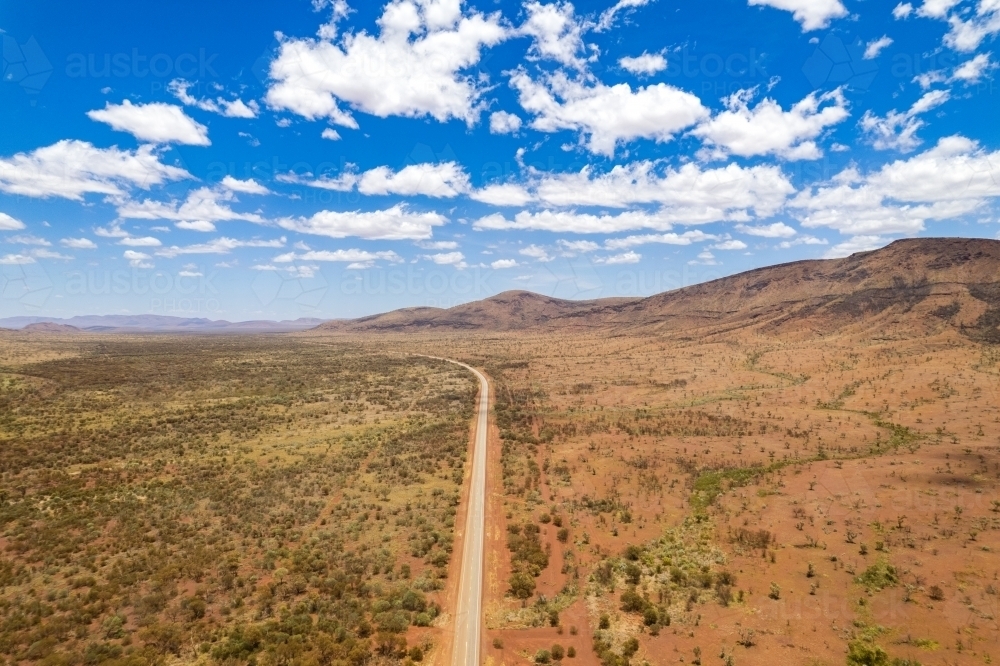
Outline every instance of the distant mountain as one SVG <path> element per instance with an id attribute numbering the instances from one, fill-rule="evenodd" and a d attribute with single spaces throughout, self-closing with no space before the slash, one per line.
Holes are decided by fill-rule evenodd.
<path id="1" fill-rule="evenodd" d="M 642 299 L 603 299 L 588 301 L 567 301 L 525 292 L 506 292 L 487 299 L 447 309 L 411 308 L 349 321 L 325 322 L 316 332 L 361 332 L 571 330 L 591 329 L 688 337 L 755 326 L 763 331 L 813 335 L 851 327 L 872 330 L 888 326 L 905 326 L 921 332 L 952 325 L 974 339 L 1000 343 L 1000 241 L 977 239 L 903 239 L 879 250 L 855 254 L 843 259 L 801 261 L 759 269 Z"/>
<path id="2" fill-rule="evenodd" d="M 38 333 L 81 333 L 80 329 L 76 327 L 68 325 L 49 322 L 31 323 L 20 330 L 27 332 Z"/>
<path id="3" fill-rule="evenodd" d="M 64 326 L 75 331 L 98 332 L 195 332 L 199 333 L 270 332 L 292 332 L 310 329 L 322 324 L 325 320 L 313 318 L 304 318 L 282 321 L 255 321 L 233 322 L 200 318 L 186 318 L 156 315 L 106 315 L 102 316 L 78 316 L 65 319 L 45 317 L 13 317 L 0 319 L 0 327 L 12 329 L 55 332 L 52 326 Z M 36 328 L 44 324 L 47 328 Z"/>

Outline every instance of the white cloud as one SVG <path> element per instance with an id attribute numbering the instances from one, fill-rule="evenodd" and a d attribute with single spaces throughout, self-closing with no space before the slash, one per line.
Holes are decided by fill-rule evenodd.
<path id="1" fill-rule="evenodd" d="M 520 211 L 511 221 L 498 213 L 481 218 L 474 223 L 474 228 L 478 230 L 538 230 L 559 233 L 611 233 L 645 228 L 663 230 L 669 230 L 674 224 L 689 221 L 687 217 L 672 211 L 661 211 L 657 213 L 649 213 L 642 211 L 627 211 L 614 215 L 604 214 L 598 215 L 579 213 L 572 211 L 556 211 L 545 210 L 537 212 Z"/>
<path id="2" fill-rule="evenodd" d="M 777 222 L 768 225 L 754 226 L 740 224 L 735 227 L 737 231 L 753 236 L 768 238 L 789 238 L 797 234 L 795 229 L 781 222 Z"/>
<path id="3" fill-rule="evenodd" d="M 699 264 L 712 266 L 713 265 L 719 265 L 719 263 L 716 259 L 715 255 L 709 250 L 705 250 L 698 254 L 697 258 L 688 262 L 691 265 L 695 265 Z"/>
<path id="4" fill-rule="evenodd" d="M 336 191 L 350 191 L 356 188 L 363 195 L 378 195 L 425 196 L 439 198 L 450 198 L 469 193 L 471 189 L 468 175 L 461 166 L 455 162 L 425 163 L 409 165 L 397 172 L 386 166 L 376 167 L 360 174 L 348 171 L 334 177 L 325 176 L 318 178 L 297 175 L 292 173 L 278 175 L 277 181 Z"/>
<path id="5" fill-rule="evenodd" d="M 823 257 L 829 259 L 846 257 L 857 252 L 866 252 L 878 249 L 886 245 L 888 241 L 879 236 L 871 235 L 866 235 L 862 236 L 856 236 L 844 242 L 833 246 Z"/>
<path id="6" fill-rule="evenodd" d="M 217 228 L 214 223 L 204 220 L 195 220 L 193 221 L 183 220 L 181 221 L 175 222 L 175 226 L 180 229 L 207 233 L 215 232 Z"/>
<path id="7" fill-rule="evenodd" d="M 0 191 L 32 197 L 46 198 L 53 196 L 82 201 L 84 195 L 90 193 L 121 197 L 132 187 L 147 189 L 165 182 L 190 178 L 190 174 L 182 169 L 162 164 L 154 148 L 148 145 L 141 146 L 135 151 L 120 150 L 116 147 L 101 150 L 86 142 L 71 140 L 64 140 L 52 145 L 37 149 L 30 153 L 19 153 L 8 159 L 0 159 Z"/>
<path id="8" fill-rule="evenodd" d="M 470 193 L 470 198 L 477 201 L 495 206 L 522 206 L 533 200 L 533 196 L 521 185 L 513 184 L 500 184 L 488 186 Z"/>
<path id="9" fill-rule="evenodd" d="M 423 249 L 430 250 L 453 250 L 458 249 L 459 245 L 456 241 L 418 241 L 414 244 Z"/>
<path id="10" fill-rule="evenodd" d="M 170 258 L 184 255 L 201 254 L 227 254 L 237 249 L 246 248 L 283 248 L 288 240 L 284 237 L 274 240 L 242 240 L 225 237 L 221 237 L 205 243 L 186 246 L 172 246 L 156 251 L 155 255 Z"/>
<path id="11" fill-rule="evenodd" d="M 529 257 L 541 262 L 548 262 L 553 260 L 553 259 L 544 248 L 532 244 L 518 251 L 520 255 Z"/>
<path id="12" fill-rule="evenodd" d="M 234 192 L 257 195 L 262 195 L 271 194 L 268 189 L 253 179 L 243 180 L 239 180 L 228 175 L 226 175 L 221 182 L 222 187 Z"/>
<path id="13" fill-rule="evenodd" d="M 598 250 L 600 247 L 596 242 L 583 240 L 572 241 L 560 239 L 557 244 L 570 253 L 588 253 Z"/>
<path id="14" fill-rule="evenodd" d="M 502 259 L 494 261 L 490 264 L 492 268 L 497 270 L 513 268 L 517 267 L 519 265 L 517 261 L 512 259 Z"/>
<path id="15" fill-rule="evenodd" d="M 149 269 L 155 266 L 150 262 L 151 256 L 142 252 L 130 250 L 126 250 L 123 254 L 123 257 L 128 260 L 131 267 L 136 268 Z"/>
<path id="16" fill-rule="evenodd" d="M 623 57 L 618 61 L 620 66 L 624 69 L 634 74 L 640 74 L 651 75 L 666 69 L 668 65 L 666 58 L 660 53 L 650 54 L 644 52 L 642 55 L 634 57 Z"/>
<path id="17" fill-rule="evenodd" d="M 158 247 L 162 245 L 161 241 L 154 237 L 127 237 L 120 240 L 118 244 L 121 245 L 131 247 Z"/>
<path id="18" fill-rule="evenodd" d="M 917 9 L 917 14 L 922 17 L 944 19 L 953 7 L 959 4 L 963 0 L 924 0 L 923 4 Z"/>
<path id="19" fill-rule="evenodd" d="M 521 68 L 511 73 L 510 84 L 518 91 L 520 105 L 535 117 L 530 126 L 537 130 L 549 133 L 566 130 L 579 132 L 581 144 L 593 153 L 612 157 L 618 145 L 638 139 L 650 139 L 660 142 L 669 141 L 679 132 L 706 118 L 709 112 L 695 95 L 663 83 L 633 89 L 626 83 L 609 86 L 599 82 L 589 85 L 570 79 L 562 72 L 544 76 L 540 82 L 534 80 Z"/>
<path id="20" fill-rule="evenodd" d="M 818 159 L 822 153 L 815 141 L 828 127 L 838 124 L 849 116 L 848 105 L 841 88 L 818 96 L 812 92 L 786 112 L 774 99 L 765 98 L 752 109 L 748 106 L 758 89 L 739 90 L 725 100 L 726 109 L 699 125 L 690 133 L 703 139 L 710 148 L 706 153 L 713 158 L 720 159 L 732 154 L 746 157 L 769 154 L 791 160 Z"/>
<path id="21" fill-rule="evenodd" d="M 743 167 L 734 164 L 712 169 L 704 169 L 692 162 L 677 168 L 662 168 L 655 162 L 641 161 L 615 166 L 607 173 L 595 174 L 589 166 L 576 173 L 545 175 L 536 174 L 532 184 L 537 200 L 552 206 L 595 206 L 625 208 L 638 204 L 659 204 L 673 211 L 678 222 L 703 223 L 746 217 L 751 209 L 757 215 L 766 217 L 778 212 L 795 189 L 778 166 Z"/>
<path id="22" fill-rule="evenodd" d="M 9 254 L 0 256 L 0 265 L 24 265 L 36 263 L 36 260 L 31 256 L 23 254 Z"/>
<path id="23" fill-rule="evenodd" d="M 0 230 L 5 231 L 26 229 L 24 223 L 7 214 L 0 212 Z"/>
<path id="24" fill-rule="evenodd" d="M 947 102 L 950 98 L 950 92 L 946 90 L 936 90 L 924 94 L 907 112 L 899 112 L 893 109 L 884 117 L 880 117 L 867 110 L 859 123 L 871 144 L 878 150 L 887 150 L 894 149 L 905 153 L 913 150 L 923 142 L 915 133 L 926 124 L 918 116 Z"/>
<path id="25" fill-rule="evenodd" d="M 334 141 L 338 141 L 342 138 L 338 131 L 332 128 L 325 128 L 321 134 L 321 138 L 328 140 Z"/>
<path id="26" fill-rule="evenodd" d="M 470 190 L 469 177 L 461 166 L 454 162 L 446 162 L 438 164 L 424 163 L 407 166 L 397 172 L 393 172 L 387 167 L 378 167 L 362 174 L 358 180 L 358 191 L 366 195 L 384 195 L 391 194 L 407 196 L 420 195 L 441 198 L 452 198 Z"/>
<path id="27" fill-rule="evenodd" d="M 502 111 L 498 111 L 490 114 L 490 132 L 494 134 L 514 134 L 522 127 L 522 119 L 517 115 Z"/>
<path id="28" fill-rule="evenodd" d="M 976 84 L 981 80 L 984 74 L 997 68 L 997 64 L 990 61 L 990 53 L 983 53 L 977 55 L 956 68 L 952 76 L 952 81 L 958 80 L 970 84 Z"/>
<path id="29" fill-rule="evenodd" d="M 900 20 L 907 18 L 913 13 L 914 9 L 912 4 L 908 2 L 901 2 L 893 9 L 892 14 L 895 19 Z"/>
<path id="30" fill-rule="evenodd" d="M 674 233 L 635 235 L 622 238 L 605 240 L 604 247 L 610 250 L 624 249 L 647 244 L 664 244 L 682 246 L 687 246 L 697 242 L 702 242 L 712 240 L 718 240 L 716 236 L 697 230 L 691 230 L 680 234 Z"/>
<path id="31" fill-rule="evenodd" d="M 338 105 L 343 102 L 360 111 L 377 116 L 432 117 L 441 122 L 454 118 L 472 125 L 478 120 L 481 109 L 481 96 L 487 84 L 476 77 L 462 73 L 479 63 L 482 48 L 498 44 L 510 35 L 498 15 L 485 16 L 476 12 L 464 13 L 459 0 L 395 0 L 388 3 L 378 21 L 380 31 L 377 38 L 364 31 L 347 34 L 336 44 L 330 35 L 316 39 L 284 39 L 270 69 L 271 85 L 265 98 L 273 109 L 291 111 L 310 120 L 325 117 L 340 125 L 357 129 L 355 119 Z"/>
<path id="32" fill-rule="evenodd" d="M 884 36 L 876 40 L 871 41 L 867 43 L 863 58 L 869 60 L 877 58 L 883 50 L 894 43 L 894 40 L 885 35 Z"/>
<path id="33" fill-rule="evenodd" d="M 727 251 L 744 250 L 749 246 L 744 242 L 739 240 L 731 239 L 716 244 L 711 246 L 711 249 Z"/>
<path id="34" fill-rule="evenodd" d="M 279 182 L 290 184 L 301 185 L 321 189 L 334 191 L 347 192 L 353 190 L 357 183 L 359 178 L 358 174 L 351 172 L 345 172 L 336 177 L 324 176 L 317 178 L 312 178 L 311 174 L 300 176 L 294 173 L 280 174 L 274 178 Z"/>
<path id="35" fill-rule="evenodd" d="M 424 255 L 424 258 L 438 265 L 450 265 L 460 269 L 469 267 L 462 252 L 454 251 L 456 252 L 440 253 L 429 255 Z"/>
<path id="36" fill-rule="evenodd" d="M 643 256 L 633 251 L 629 251 L 621 254 L 604 257 L 595 257 L 594 262 L 598 264 L 612 265 L 629 264 L 638 263 Z"/>
<path id="37" fill-rule="evenodd" d="M 792 240 L 787 240 L 780 243 L 776 246 L 780 249 L 789 249 L 789 248 L 801 245 L 827 245 L 829 241 L 808 235 L 804 235 Z"/>
<path id="38" fill-rule="evenodd" d="M 182 79 L 175 79 L 168 84 L 168 91 L 186 106 L 194 106 L 202 110 L 228 117 L 235 118 L 252 119 L 258 117 L 260 108 L 256 101 L 251 100 L 248 104 L 239 99 L 229 100 L 219 96 L 216 100 L 204 100 L 193 97 L 188 91 L 193 85 Z"/>
<path id="39" fill-rule="evenodd" d="M 848 13 L 843 4 L 838 0 L 748 0 L 749 6 L 756 6 L 765 5 L 778 9 L 792 12 L 793 18 L 801 24 L 803 32 L 828 28 L 831 19 L 846 17 Z"/>
<path id="40" fill-rule="evenodd" d="M 72 256 L 65 255 L 54 251 L 42 248 L 41 248 L 31 250 L 30 255 L 36 258 L 68 261 L 73 260 Z"/>
<path id="41" fill-rule="evenodd" d="M 97 245 L 92 240 L 85 238 L 65 238 L 60 241 L 60 244 L 67 248 L 80 250 L 85 249 L 96 249 Z"/>
<path id="42" fill-rule="evenodd" d="M 121 105 L 106 103 L 105 109 L 88 111 L 87 115 L 90 119 L 108 124 L 115 130 L 130 133 L 141 141 L 162 144 L 175 143 L 200 146 L 209 146 L 208 129 L 185 114 L 181 107 L 163 103 L 155 103 L 134 105 L 128 100 L 124 100 Z"/>
<path id="43" fill-rule="evenodd" d="M 255 181 L 239 181 L 232 179 L 227 187 L 223 180 L 224 187 L 219 189 L 203 187 L 189 192 L 185 202 L 172 202 L 166 203 L 147 199 L 141 202 L 128 200 L 121 203 L 118 207 L 118 216 L 123 219 L 168 220 L 187 223 L 183 226 L 178 224 L 179 228 L 201 231 L 206 230 L 211 223 L 222 221 L 232 221 L 239 220 L 260 223 L 265 221 L 263 217 L 256 213 L 242 213 L 233 210 L 229 204 L 236 201 L 235 193 L 229 186 L 241 187 L 245 190 L 254 188 Z"/>
<path id="44" fill-rule="evenodd" d="M 51 246 L 51 242 L 42 238 L 30 235 L 16 235 L 5 239 L 10 243 L 26 245 L 47 246 Z"/>
<path id="45" fill-rule="evenodd" d="M 352 236 L 368 239 L 391 240 L 418 240 L 431 238 L 434 227 L 444 225 L 448 219 L 436 212 L 414 213 L 401 203 L 389 209 L 366 212 L 356 211 L 320 211 L 309 217 L 285 218 L 278 221 L 279 226 L 287 230 L 336 238 Z"/>
<path id="46" fill-rule="evenodd" d="M 637 8 L 648 4 L 653 0 L 619 0 L 617 3 L 602 13 L 595 28 L 598 32 L 609 29 L 613 25 L 618 14 L 625 10 Z"/>
<path id="47" fill-rule="evenodd" d="M 274 263 L 288 263 L 296 261 L 310 261 L 327 262 L 350 263 L 352 269 L 370 268 L 375 265 L 377 261 L 382 260 L 392 263 L 399 263 L 404 260 L 396 253 L 392 251 L 383 251 L 371 252 L 358 249 L 340 249 L 333 251 L 321 251 L 311 250 L 300 254 L 292 253 L 287 253 L 274 258 Z"/>
<path id="48" fill-rule="evenodd" d="M 923 230 L 925 221 L 955 219 L 985 208 L 988 203 L 1000 196 L 1000 151 L 987 153 L 975 142 L 960 136 L 941 138 L 935 147 L 904 160 L 896 160 L 871 173 L 863 174 L 851 166 L 826 183 L 803 190 L 788 203 L 804 226 L 810 228 L 829 227 L 854 236 L 866 236 L 899 233 L 912 234 Z"/>
<path id="49" fill-rule="evenodd" d="M 574 7 L 570 2 L 556 2 L 544 5 L 538 2 L 527 3 L 524 7 L 528 14 L 526 21 L 518 30 L 519 34 L 532 37 L 533 41 L 528 54 L 529 59 L 544 59 L 553 60 L 565 66 L 583 70 L 586 66 L 586 60 L 579 55 L 585 49 L 582 37 L 586 26 L 577 20 L 574 14 Z"/>

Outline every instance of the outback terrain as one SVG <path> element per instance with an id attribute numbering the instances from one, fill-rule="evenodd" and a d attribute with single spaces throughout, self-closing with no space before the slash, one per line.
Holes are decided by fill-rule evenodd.
<path id="1" fill-rule="evenodd" d="M 798 664 L 835 665 L 990 664 L 1000 652 L 1000 241 L 925 238 L 840 260 L 786 264 L 644 299 L 573 303 L 516 291 L 450 310 L 406 310 L 282 336 L 117 336 L 51 331 L 3 332 L 0 342 L 0 658 L 9 664 L 186 663 L 325 664 L 451 663 L 452 617 L 471 449 L 476 378 L 459 367 L 408 353 L 452 358 L 482 370 L 491 381 L 492 409 L 488 441 L 482 653 L 485 664 Z"/>

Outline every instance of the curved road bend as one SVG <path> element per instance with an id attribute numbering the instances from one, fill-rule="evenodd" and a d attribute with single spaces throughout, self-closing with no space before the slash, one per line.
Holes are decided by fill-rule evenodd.
<path id="1" fill-rule="evenodd" d="M 476 375 L 481 385 L 479 397 L 475 445 L 473 455 L 472 477 L 465 531 L 463 550 L 463 557 L 455 618 L 452 666 L 480 666 L 480 660 L 485 521 L 487 440 L 489 405 L 489 383 L 482 373 L 468 365 L 448 359 L 440 359 L 462 366 Z"/>

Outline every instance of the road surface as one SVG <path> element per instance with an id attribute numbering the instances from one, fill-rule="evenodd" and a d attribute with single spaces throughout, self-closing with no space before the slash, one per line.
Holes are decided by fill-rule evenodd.
<path id="1" fill-rule="evenodd" d="M 487 436 L 489 407 L 489 385 L 485 376 L 474 368 L 456 361 L 449 361 L 472 371 L 480 381 L 480 390 L 476 431 L 472 465 L 472 476 L 464 538 L 463 555 L 456 610 L 452 662 L 452 666 L 480 666 L 480 660 L 485 521 Z"/>

